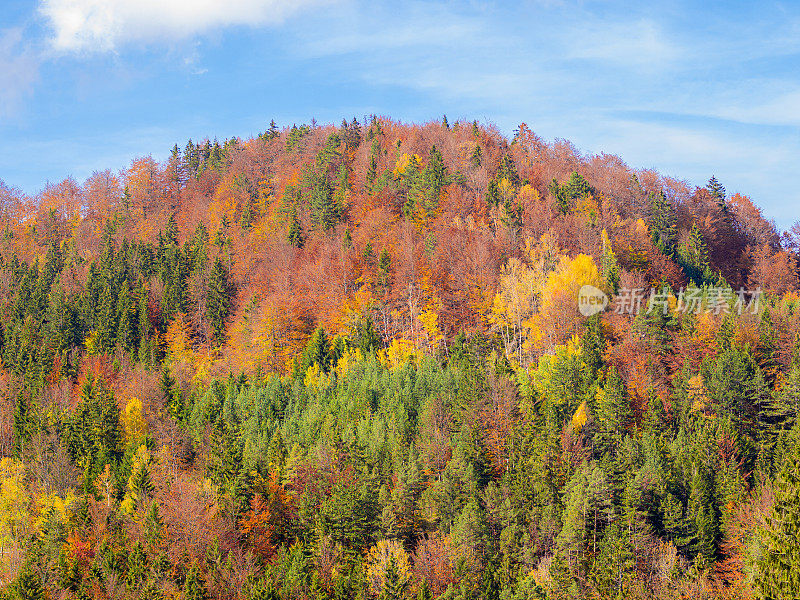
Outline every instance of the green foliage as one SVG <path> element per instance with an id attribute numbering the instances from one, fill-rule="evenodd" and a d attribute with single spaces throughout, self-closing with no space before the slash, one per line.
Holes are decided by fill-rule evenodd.
<path id="1" fill-rule="evenodd" d="M 775 500 L 765 526 L 758 531 L 758 542 L 753 580 L 755 596 L 760 599 L 779 600 L 797 598 L 800 594 L 800 453 L 796 446 L 785 462 L 776 481 Z"/>
<path id="2" fill-rule="evenodd" d="M 229 314 L 231 305 L 232 287 L 227 269 L 221 260 L 217 258 L 209 275 L 208 296 L 206 302 L 206 311 L 215 341 L 221 345 L 224 341 L 224 327 Z"/>

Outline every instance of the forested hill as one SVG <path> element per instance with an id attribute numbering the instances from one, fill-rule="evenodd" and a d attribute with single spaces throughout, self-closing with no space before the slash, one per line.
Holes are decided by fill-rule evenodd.
<path id="1" fill-rule="evenodd" d="M 800 426 L 800 223 L 782 234 L 745 195 L 731 194 L 713 177 L 700 189 L 650 170 L 633 170 L 615 155 L 582 155 L 567 141 L 545 142 L 522 123 L 509 140 L 491 126 L 463 122 L 411 125 L 375 117 L 332 125 L 271 126 L 256 138 L 177 144 L 165 163 L 142 157 L 120 172 L 97 172 L 82 184 L 70 178 L 31 197 L 0 184 L 0 395 L 0 585 L 6 598 L 354 599 L 799 598 Z M 610 305 L 597 315 L 583 309 L 586 289 Z"/>

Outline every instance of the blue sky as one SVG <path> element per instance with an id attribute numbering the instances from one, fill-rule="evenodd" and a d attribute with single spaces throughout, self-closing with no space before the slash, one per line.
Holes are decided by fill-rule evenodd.
<path id="1" fill-rule="evenodd" d="M 125 167 L 133 157 L 150 154 L 161 160 L 175 142 L 183 145 L 188 138 L 250 136 L 264 130 L 272 117 L 281 125 L 310 121 L 335 122 L 374 113 L 410 122 L 442 118 L 490 121 L 509 134 L 522 120 L 545 139 L 567 138 L 583 151 L 617 154 L 633 167 L 652 168 L 701 186 L 714 173 L 730 191 L 746 193 L 785 229 L 800 217 L 800 187 L 794 181 L 800 157 L 800 2 L 572 2 L 553 0 L 522 2 L 394 2 L 342 0 L 2 0 L 0 12 L 0 179 L 29 193 L 72 174 L 80 182 L 94 170 Z"/>

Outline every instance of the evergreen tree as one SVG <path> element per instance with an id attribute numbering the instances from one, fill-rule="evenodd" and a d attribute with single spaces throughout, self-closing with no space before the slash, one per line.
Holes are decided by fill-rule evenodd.
<path id="1" fill-rule="evenodd" d="M 398 571 L 396 561 L 394 555 L 391 555 L 385 571 L 383 588 L 378 598 L 380 600 L 403 600 L 408 583 L 407 578 L 402 576 Z"/>
<path id="2" fill-rule="evenodd" d="M 137 333 L 136 312 L 136 306 L 126 281 L 121 287 L 117 300 L 117 313 L 116 317 L 118 325 L 117 332 L 117 341 L 121 348 L 127 351 L 135 350 L 138 339 Z"/>
<path id="3" fill-rule="evenodd" d="M 712 198 L 717 204 L 723 212 L 727 213 L 726 194 L 726 188 L 717 180 L 715 176 L 712 176 L 709 180 L 706 188 L 709 192 Z"/>
<path id="4" fill-rule="evenodd" d="M 656 193 L 650 193 L 650 207 L 648 219 L 648 223 L 653 241 L 653 243 L 665 253 L 669 253 L 673 250 L 675 241 L 677 236 L 676 217 L 674 209 L 671 203 L 666 197 L 662 190 Z"/>
<path id="5" fill-rule="evenodd" d="M 224 327 L 230 311 L 232 291 L 227 269 L 218 257 L 213 266 L 209 277 L 208 294 L 206 301 L 206 314 L 212 329 L 215 341 L 221 345 L 224 341 Z"/>
<path id="6" fill-rule="evenodd" d="M 139 589 L 146 579 L 149 567 L 147 557 L 141 544 L 137 541 L 128 555 L 127 562 L 127 571 L 125 580 L 129 588 L 135 590 Z"/>
<path id="7" fill-rule="evenodd" d="M 11 594 L 7 597 L 17 600 L 44 600 L 47 596 L 46 591 L 43 586 L 40 577 L 35 572 L 30 564 L 24 565 L 19 574 L 10 587 Z"/>
<path id="8" fill-rule="evenodd" d="M 304 232 L 296 210 L 296 209 L 292 206 L 289 218 L 289 226 L 287 234 L 287 239 L 289 244 L 297 248 L 302 248 L 304 244 Z"/>
<path id="9" fill-rule="evenodd" d="M 96 319 L 97 326 L 96 330 L 97 338 L 97 345 L 100 350 L 107 353 L 113 352 L 116 343 L 117 323 L 117 300 L 109 286 L 104 287 L 99 299 L 98 308 L 98 313 Z"/>
<path id="10" fill-rule="evenodd" d="M 208 600 L 208 596 L 205 585 L 201 578 L 198 566 L 196 563 L 192 565 L 187 573 L 184 586 L 184 600 Z"/>
<path id="11" fill-rule="evenodd" d="M 476 144 L 470 156 L 470 161 L 472 165 L 476 169 L 481 166 L 482 162 L 482 150 L 479 144 Z"/>
<path id="12" fill-rule="evenodd" d="M 606 375 L 603 387 L 596 396 L 594 409 L 597 431 L 595 439 L 601 451 L 611 451 L 621 443 L 624 433 L 632 418 L 629 402 L 623 381 L 613 366 Z"/>
<path id="13" fill-rule="evenodd" d="M 327 335 L 323 327 L 318 327 L 314 332 L 311 337 L 302 356 L 300 364 L 301 374 L 305 374 L 308 368 L 315 364 L 319 365 L 320 370 L 325 371 L 329 368 L 331 360 L 330 345 Z"/>
<path id="14" fill-rule="evenodd" d="M 800 445 L 794 444 L 794 448 L 787 458 L 776 480 L 774 504 L 767 519 L 766 525 L 758 530 L 758 551 L 755 556 L 755 570 L 753 578 L 754 596 L 760 600 L 787 600 L 800 598 Z"/>
<path id="15" fill-rule="evenodd" d="M 384 248 L 381 252 L 378 263 L 378 275 L 377 282 L 382 291 L 386 290 L 389 284 L 390 280 L 391 259 L 387 250 Z"/>
<path id="16" fill-rule="evenodd" d="M 562 215 L 567 215 L 571 210 L 571 208 L 567 194 L 563 188 L 559 184 L 555 177 L 550 184 L 548 189 L 554 201 L 556 210 Z"/>
<path id="17" fill-rule="evenodd" d="M 338 222 L 340 215 L 340 211 L 334 199 L 332 186 L 325 175 L 315 174 L 311 178 L 311 187 L 309 200 L 311 211 L 311 219 L 313 223 L 324 231 L 328 231 Z"/>
<path id="18" fill-rule="evenodd" d="M 765 307 L 762 311 L 758 329 L 759 337 L 754 353 L 754 357 L 771 388 L 774 383 L 777 376 L 778 367 L 776 358 L 777 346 L 776 332 L 772 320 L 769 308 Z"/>
<path id="19" fill-rule="evenodd" d="M 613 250 L 611 242 L 605 229 L 601 231 L 601 271 L 609 290 L 612 294 L 616 294 L 619 289 L 620 275 L 618 262 L 615 254 Z"/>

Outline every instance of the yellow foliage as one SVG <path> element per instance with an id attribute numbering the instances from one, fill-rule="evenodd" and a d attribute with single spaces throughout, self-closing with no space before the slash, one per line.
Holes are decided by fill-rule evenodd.
<path id="1" fill-rule="evenodd" d="M 41 527 L 46 521 L 54 516 L 62 523 L 66 523 L 69 519 L 71 514 L 67 507 L 73 504 L 76 498 L 75 494 L 70 491 L 68 491 L 64 499 L 54 493 L 41 494 L 36 500 L 38 508 L 38 516 L 33 526 L 41 532 Z"/>
<path id="2" fill-rule="evenodd" d="M 571 422 L 573 429 L 576 433 L 580 432 L 586 423 L 588 419 L 588 407 L 586 401 L 583 401 L 579 406 L 572 418 Z"/>
<path id="3" fill-rule="evenodd" d="M 309 367 L 306 372 L 304 379 L 304 384 L 307 388 L 311 388 L 315 390 L 319 389 L 321 377 L 324 377 L 324 374 L 321 375 L 319 363 L 315 363 Z"/>
<path id="4" fill-rule="evenodd" d="M 359 348 L 354 349 L 348 349 L 344 351 L 342 355 L 338 360 L 334 370 L 338 377 L 345 375 L 352 366 L 363 360 L 363 356 Z"/>
<path id="5" fill-rule="evenodd" d="M 515 352 L 518 361 L 522 361 L 523 351 L 530 348 L 532 320 L 538 309 L 542 298 L 542 291 L 550 273 L 559 263 L 561 256 L 554 237 L 551 233 L 545 233 L 536 244 L 530 237 L 525 242 L 525 253 L 527 264 L 515 258 L 511 258 L 501 272 L 499 289 L 492 304 L 487 320 L 499 329 L 505 345 L 506 353 L 509 357 Z"/>
<path id="6" fill-rule="evenodd" d="M 575 212 L 583 214 L 588 224 L 595 225 L 599 211 L 599 202 L 595 199 L 593 194 L 588 194 L 586 197 L 579 199 L 576 207 Z"/>
<path id="7" fill-rule="evenodd" d="M 370 550 L 367 556 L 367 577 L 371 593 L 376 596 L 380 595 L 383 591 L 385 580 L 385 575 L 391 559 L 393 558 L 400 583 L 407 583 L 411 576 L 410 559 L 401 542 L 395 539 L 378 541 Z"/>
<path id="8" fill-rule="evenodd" d="M 175 317 L 168 325 L 164 338 L 167 354 L 172 362 L 190 362 L 193 358 L 193 353 L 191 348 L 188 327 L 184 315 L 179 313 Z"/>
<path id="9" fill-rule="evenodd" d="M 503 200 L 508 199 L 513 191 L 513 186 L 507 177 L 503 177 L 500 181 L 498 185 L 498 189 L 501 195 Z"/>
<path id="10" fill-rule="evenodd" d="M 144 419 L 143 412 L 143 406 L 141 400 L 135 397 L 131 397 L 126 403 L 121 418 L 126 439 L 130 443 L 134 441 L 139 440 L 147 434 L 147 425 Z"/>
<path id="11" fill-rule="evenodd" d="M 444 337 L 438 325 L 438 315 L 433 309 L 428 309 L 419 314 L 418 319 L 423 326 L 425 333 L 428 347 L 432 350 L 436 350 L 440 345 Z"/>
<path id="12" fill-rule="evenodd" d="M 400 338 L 394 338 L 388 348 L 378 352 L 378 358 L 383 365 L 393 371 L 397 370 L 410 360 L 418 364 L 421 354 L 412 341 Z"/>
<path id="13" fill-rule="evenodd" d="M 29 519 L 28 503 L 30 499 L 24 481 L 24 464 L 11 458 L 3 458 L 0 462 L 0 544 L 4 545 L 11 541 L 19 539 L 23 535 Z"/>
<path id="14" fill-rule="evenodd" d="M 123 500 L 120 505 L 120 509 L 127 514 L 133 514 L 137 507 L 139 499 L 136 491 L 134 488 L 134 479 L 136 475 L 141 468 L 147 468 L 151 461 L 151 456 L 145 444 L 142 444 L 137 450 L 133 458 L 133 463 L 131 469 L 131 474 L 128 480 L 127 487 L 127 491 Z"/>
<path id="15" fill-rule="evenodd" d="M 84 342 L 87 352 L 91 356 L 97 355 L 100 351 L 97 344 L 97 331 L 92 331 L 86 338 Z"/>
<path id="16" fill-rule="evenodd" d="M 527 346 L 533 345 L 541 347 L 561 338 L 566 334 L 572 333 L 572 329 L 578 321 L 578 292 L 585 284 L 603 289 L 605 282 L 591 256 L 580 254 L 573 259 L 562 257 L 556 270 L 549 274 L 542 293 L 541 310 L 525 324 L 531 329 L 532 334 Z"/>
<path id="17" fill-rule="evenodd" d="M 406 170 L 413 160 L 418 165 L 420 164 L 421 160 L 419 156 L 415 154 L 413 156 L 406 153 L 403 153 L 399 158 L 396 163 L 395 167 L 393 171 L 393 175 L 397 178 L 405 174 Z"/>

